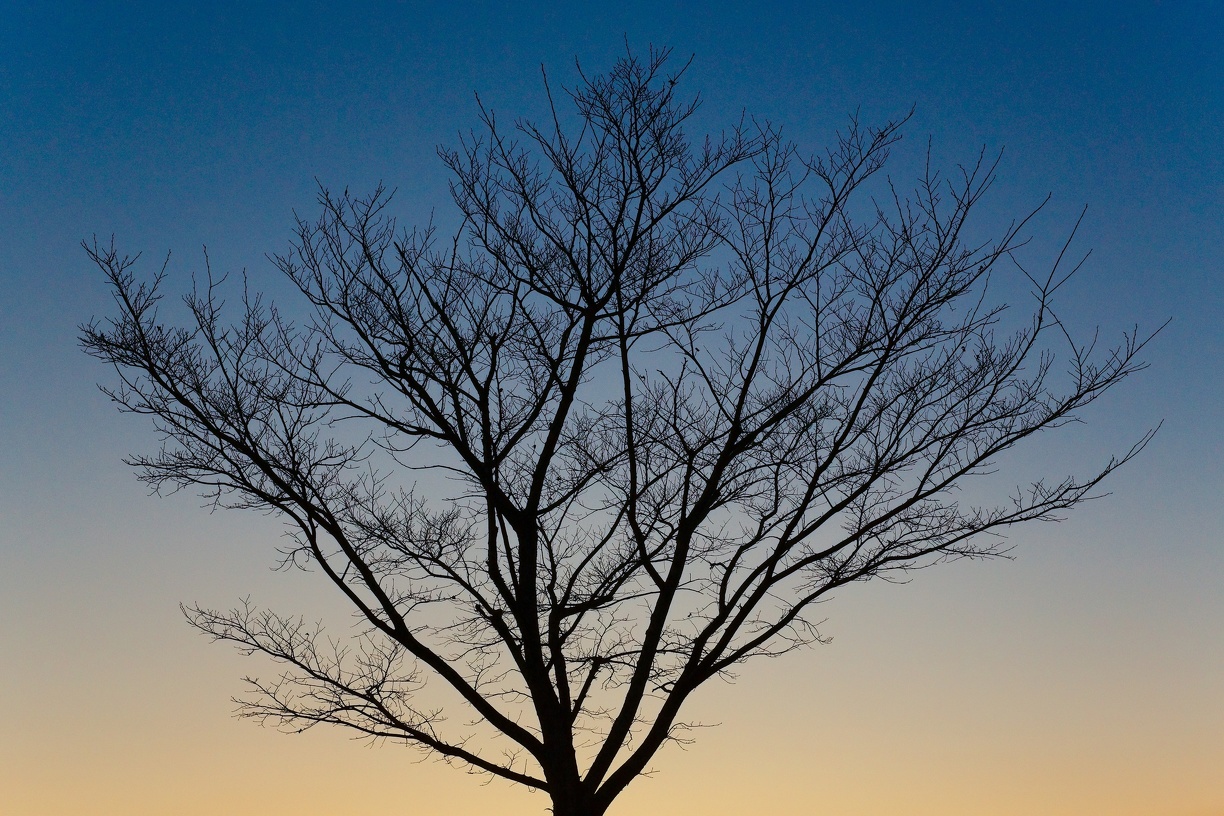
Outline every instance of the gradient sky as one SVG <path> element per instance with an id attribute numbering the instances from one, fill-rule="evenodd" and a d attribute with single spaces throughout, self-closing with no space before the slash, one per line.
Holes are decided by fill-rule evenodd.
<path id="1" fill-rule="evenodd" d="M 701 121 L 716 129 L 745 111 L 781 123 L 792 138 L 816 149 L 857 109 L 868 123 L 917 107 L 895 169 L 903 180 L 930 137 L 941 166 L 1006 147 L 997 184 L 977 223 L 984 231 L 1053 194 L 1033 233 L 1035 257 L 1049 257 L 1084 204 L 1089 208 L 1076 245 L 1094 254 L 1061 301 L 1067 321 L 1114 339 L 1125 329 L 1171 323 L 1146 354 L 1153 367 L 1096 407 L 1073 433 L 1038 441 L 1023 460 L 1054 476 L 1089 469 L 1163 419 L 1151 448 L 1110 482 L 1111 497 L 1082 508 L 1064 523 L 1017 530 L 1015 561 L 955 564 L 920 573 L 911 584 L 855 586 L 827 606 L 829 646 L 745 668 L 738 682 L 699 695 L 690 718 L 711 724 L 687 750 L 667 749 L 613 810 L 614 816 L 726 816 L 755 813 L 939 816 L 1217 816 L 1224 813 L 1224 74 L 1224 5 L 1192 2 L 1020 3 L 995 11 L 976 3 L 539 3 L 335 4 L 3 3 L 0 34 L 0 812 L 9 816 L 543 814 L 546 799 L 472 777 L 393 746 L 367 747 L 334 730 L 289 737 L 229 717 L 242 673 L 265 669 L 199 637 L 180 620 L 179 601 L 225 606 L 243 596 L 310 616 L 338 608 L 311 576 L 270 572 L 278 530 L 266 517 L 206 513 L 192 496 L 150 499 L 119 459 L 156 444 L 147 422 L 118 414 L 94 386 L 108 374 L 75 347 L 76 325 L 108 312 L 108 294 L 77 243 L 96 233 L 154 261 L 173 249 L 176 272 L 198 268 L 202 244 L 220 269 L 248 268 L 256 286 L 283 292 L 264 255 L 287 246 L 294 211 L 313 214 L 315 181 L 363 192 L 381 180 L 399 189 L 396 211 L 411 222 L 446 208 L 445 176 L 433 150 L 476 122 L 473 91 L 503 115 L 540 111 L 540 63 L 561 83 L 573 80 L 573 58 L 601 71 L 630 45 L 664 44 L 695 57 L 687 87 L 705 94 Z"/>

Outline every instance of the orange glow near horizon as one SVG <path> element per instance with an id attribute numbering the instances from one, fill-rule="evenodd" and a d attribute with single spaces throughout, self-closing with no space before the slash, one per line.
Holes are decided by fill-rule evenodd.
<path id="1" fill-rule="evenodd" d="M 1140 583 L 1097 574 L 1092 561 L 1110 547 L 1105 515 L 1053 528 L 1014 562 L 951 565 L 919 574 L 911 585 L 855 587 L 828 605 L 830 644 L 777 660 L 749 664 L 735 683 L 716 685 L 697 697 L 688 720 L 717 727 L 694 729 L 692 746 L 669 746 L 653 764 L 656 774 L 636 781 L 610 812 L 614 815 L 732 816 L 747 813 L 950 816 L 983 814 L 1069 816 L 1211 816 L 1220 812 L 1216 771 L 1224 760 L 1215 677 L 1178 675 L 1175 667 L 1194 659 L 1195 635 L 1153 644 L 1162 620 L 1128 605 Z M 233 546 L 213 546 L 230 564 L 218 564 L 202 549 L 143 555 L 186 574 L 152 597 L 105 601 L 98 587 L 52 617 L 75 619 L 77 635 L 60 644 L 77 652 L 76 675 L 41 677 L 32 661 L 7 693 L 35 701 L 5 721 L 0 778 L 7 814 L 121 816 L 244 814 L 271 816 L 378 813 L 528 816 L 546 813 L 547 797 L 459 771 L 399 746 L 356 743 L 332 728 L 291 736 L 231 718 L 229 695 L 241 692 L 239 676 L 270 668 L 205 642 L 173 618 L 170 593 L 216 592 L 241 556 Z M 263 595 L 308 583 L 310 577 L 272 573 L 259 578 Z M 1085 611 L 1068 593 L 1094 580 L 1095 603 Z M 202 534 L 236 531 L 234 520 L 211 517 Z M 172 513 L 153 513 L 167 524 L 197 512 L 184 503 Z"/>

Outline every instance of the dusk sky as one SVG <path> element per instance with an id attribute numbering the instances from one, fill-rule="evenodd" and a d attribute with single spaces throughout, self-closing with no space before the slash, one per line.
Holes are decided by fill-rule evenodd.
<path id="1" fill-rule="evenodd" d="M 289 736 L 230 716 L 243 676 L 275 669 L 207 641 L 183 622 L 179 602 L 227 607 L 243 596 L 312 618 L 344 610 L 316 575 L 272 571 L 281 528 L 262 515 L 208 511 L 194 494 L 151 498 L 121 458 L 157 447 L 150 422 L 118 413 L 96 386 L 114 375 L 77 348 L 78 325 L 111 313 L 109 293 L 79 243 L 96 235 L 142 257 L 148 273 L 171 251 L 171 289 L 182 292 L 207 251 L 216 270 L 247 270 L 253 288 L 290 296 L 266 255 L 287 247 L 295 213 L 315 215 L 317 184 L 364 193 L 381 182 L 398 191 L 392 208 L 405 224 L 449 217 L 446 172 L 434 151 L 478 124 L 476 97 L 505 118 L 542 111 L 541 64 L 556 84 L 573 84 L 576 64 L 602 72 L 630 47 L 669 46 L 692 63 L 683 86 L 705 99 L 696 124 L 715 133 L 747 114 L 772 121 L 810 151 L 826 146 L 854 113 L 871 124 L 915 110 L 888 172 L 908 185 L 920 168 L 929 138 L 934 163 L 945 168 L 1003 150 L 995 184 L 974 226 L 988 236 L 1052 196 L 1028 229 L 1030 258 L 1051 261 L 1086 205 L 1074 248 L 1092 255 L 1057 301 L 1066 322 L 1107 342 L 1170 322 L 1143 354 L 1151 365 L 1084 413 L 1085 422 L 1020 448 L 1018 477 L 1088 472 L 1163 422 L 1152 444 L 1064 522 L 1015 529 L 1013 560 L 955 563 L 919 572 L 904 586 L 875 582 L 847 587 L 821 611 L 832 643 L 781 659 L 747 664 L 734 682 L 699 693 L 688 720 L 705 723 L 692 746 L 666 748 L 610 811 L 615 816 L 735 816 L 752 813 L 941 816 L 1219 816 L 1224 813 L 1224 156 L 1224 5 L 1205 2 L 1021 3 L 668 3 L 644 3 L 230 4 L 5 2 L 0 30 L 0 726 L 0 814 L 7 816 L 322 816 L 326 814 L 544 814 L 548 799 L 454 769 L 396 745 L 367 746 L 334 729 Z"/>

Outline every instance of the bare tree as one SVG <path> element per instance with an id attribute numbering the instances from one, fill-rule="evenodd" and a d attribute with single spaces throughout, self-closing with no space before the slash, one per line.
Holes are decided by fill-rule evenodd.
<path id="1" fill-rule="evenodd" d="M 1061 257 L 1039 276 L 1013 263 L 1024 218 L 987 244 L 968 240 L 965 220 L 992 182 L 993 164 L 981 160 L 947 180 L 929 170 L 906 196 L 879 174 L 902 124 L 849 128 L 827 153 L 807 157 L 770 126 L 748 121 L 695 145 L 684 132 L 698 104 L 678 96 L 665 51 L 653 51 L 567 90 L 546 125 L 517 120 L 508 131 L 482 107 L 482 129 L 442 155 L 462 222 L 449 238 L 396 228 L 384 189 L 367 198 L 322 193 L 318 221 L 299 221 L 293 248 L 273 260 L 309 301 L 308 318 L 296 322 L 246 292 L 237 324 L 222 318 L 221 283 L 210 274 L 187 295 L 188 327 L 167 326 L 157 316 L 165 272 L 140 280 L 132 259 L 94 241 L 85 248 L 112 284 L 119 316 L 83 327 L 83 348 L 115 368 L 122 384 L 106 392 L 125 410 L 151 416 L 165 443 L 158 453 L 129 460 L 154 488 L 198 488 L 218 506 L 274 511 L 292 530 L 286 561 L 324 574 L 353 607 L 363 629 L 353 641 L 331 639 L 299 618 L 253 608 L 184 610 L 194 627 L 282 665 L 278 679 L 253 680 L 242 714 L 297 730 L 326 722 L 419 747 L 463 766 L 548 792 L 555 816 L 602 815 L 665 743 L 680 736 L 682 707 L 696 689 L 754 656 L 779 654 L 822 639 L 808 614 L 837 587 L 953 558 L 999 555 L 1006 527 L 1056 516 L 1078 503 L 1150 438 L 1085 477 L 1035 483 L 985 507 L 967 506 L 955 493 L 1020 441 L 1076 420 L 1079 411 L 1136 370 L 1144 340 L 1131 333 L 1109 351 L 1075 343 L 1051 310 L 1051 297 L 1071 273 Z M 999 268 L 1031 284 L 1035 307 L 1017 325 L 985 296 L 987 276 Z"/>

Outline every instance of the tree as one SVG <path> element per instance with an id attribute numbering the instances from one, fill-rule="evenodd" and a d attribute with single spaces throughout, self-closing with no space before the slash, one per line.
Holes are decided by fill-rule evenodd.
<path id="1" fill-rule="evenodd" d="M 821 640 L 810 610 L 838 587 L 950 559 L 1003 553 L 1002 531 L 1021 522 L 1053 518 L 1082 501 L 1152 436 L 1085 477 L 1037 482 L 994 505 L 968 507 L 956 494 L 1021 441 L 1076 420 L 1080 410 L 1141 367 L 1137 333 L 1105 352 L 1074 342 L 1050 304 L 1068 275 L 1061 256 L 1040 276 L 1013 263 L 1026 217 L 986 244 L 967 240 L 967 218 L 990 186 L 995 165 L 980 159 L 949 182 L 928 169 L 908 197 L 879 174 L 905 120 L 867 129 L 854 121 L 830 151 L 807 157 L 770 125 L 748 121 L 695 145 L 684 132 L 698 105 L 676 95 L 682 70 L 668 75 L 666 50 L 582 80 L 544 126 L 520 119 L 508 131 L 482 106 L 482 130 L 443 153 L 461 223 L 445 241 L 434 228 L 400 231 L 381 188 L 366 198 L 320 191 L 321 217 L 298 221 L 295 242 L 273 262 L 305 297 L 306 319 L 295 321 L 243 288 L 241 318 L 231 325 L 223 315 L 224 279 L 209 274 L 185 296 L 186 328 L 159 319 L 165 271 L 138 279 L 134 259 L 96 241 L 85 248 L 112 285 L 118 316 L 83 327 L 84 350 L 115 367 L 122 384 L 106 391 L 123 410 L 151 416 L 164 442 L 159 452 L 129 460 L 153 488 L 200 488 L 216 506 L 273 512 L 292 531 L 285 562 L 323 573 L 364 625 L 354 641 L 334 641 L 301 620 L 244 604 L 228 611 L 187 607 L 187 619 L 205 634 L 274 659 L 285 671 L 277 680 L 252 679 L 241 714 L 299 731 L 324 722 L 420 747 L 468 768 L 548 792 L 555 816 L 601 815 L 665 744 L 683 731 L 682 706 L 699 687 L 755 656 L 780 654 Z M 1023 276 L 1035 296 L 1033 312 L 1010 329 L 984 286 L 996 269 Z"/>

